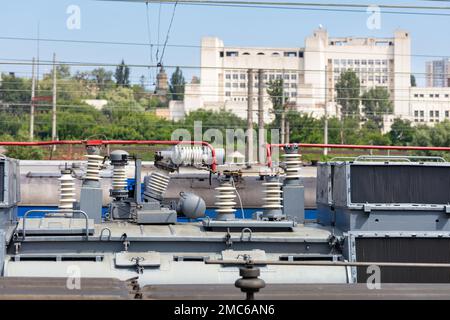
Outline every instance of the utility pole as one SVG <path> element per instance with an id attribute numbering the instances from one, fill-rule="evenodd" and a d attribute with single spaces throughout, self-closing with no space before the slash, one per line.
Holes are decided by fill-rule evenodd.
<path id="1" fill-rule="evenodd" d="M 31 95 L 30 114 L 30 120 L 29 137 L 30 141 L 34 141 L 34 117 L 35 109 L 34 102 L 35 98 L 36 80 L 35 68 L 36 68 L 35 62 L 35 58 L 33 56 L 32 63 L 32 82 Z"/>
<path id="2" fill-rule="evenodd" d="M 328 98 L 328 74 L 327 70 L 328 66 L 325 66 L 325 94 L 324 113 L 324 144 L 328 144 L 328 112 L 327 108 Z M 328 148 L 324 148 L 323 151 L 323 155 L 326 156 L 328 155 Z"/>
<path id="3" fill-rule="evenodd" d="M 53 91 L 52 104 L 52 140 L 57 140 L 56 123 L 57 119 L 56 118 L 56 70 L 56 55 L 54 52 L 53 57 L 53 88 L 52 93 Z M 56 146 L 55 145 L 53 148 L 54 152 L 56 148 Z"/>
<path id="4" fill-rule="evenodd" d="M 285 115 L 285 105 L 284 86 L 284 69 L 283 71 L 281 87 L 282 102 L 281 115 L 281 144 L 284 144 L 285 142 L 285 120 L 286 122 Z"/>
<path id="5" fill-rule="evenodd" d="M 252 69 L 248 69 L 247 78 L 248 93 L 247 102 L 247 139 L 246 150 L 247 168 L 251 167 L 253 160 L 253 103 L 253 88 L 254 84 L 253 80 L 254 74 Z"/>
<path id="6" fill-rule="evenodd" d="M 290 143 L 290 125 L 289 121 L 286 121 L 286 126 L 285 124 L 286 132 L 285 139 L 285 143 L 288 144 Z"/>
<path id="7" fill-rule="evenodd" d="M 266 146 L 264 127 L 264 72 L 261 68 L 258 71 L 258 129 L 258 146 L 259 144 L 258 160 L 260 164 L 264 164 L 265 150 L 265 144 Z"/>

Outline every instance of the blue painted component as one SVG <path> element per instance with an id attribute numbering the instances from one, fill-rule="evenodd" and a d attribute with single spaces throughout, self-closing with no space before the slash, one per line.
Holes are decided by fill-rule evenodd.
<path id="1" fill-rule="evenodd" d="M 41 210 L 55 210 L 58 208 L 55 206 L 18 206 L 18 216 L 22 218 L 27 211 L 36 209 Z M 305 209 L 305 219 L 312 220 L 316 219 L 316 209 Z M 261 211 L 261 209 L 253 208 L 244 208 L 244 218 L 250 219 L 253 213 L 257 211 Z M 212 218 L 216 217 L 215 209 L 211 208 L 206 210 L 206 215 Z M 43 213 L 37 213 L 39 212 L 30 214 L 29 218 L 38 218 L 43 216 Z M 177 222 L 187 222 L 190 220 L 184 217 L 179 217 Z M 236 218 L 242 218 L 241 210 L 239 208 L 236 212 Z M 102 216 L 106 216 L 105 215 L 109 207 L 102 207 Z"/>

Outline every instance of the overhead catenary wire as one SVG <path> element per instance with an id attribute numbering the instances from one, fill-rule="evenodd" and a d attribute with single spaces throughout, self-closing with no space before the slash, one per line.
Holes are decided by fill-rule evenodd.
<path id="1" fill-rule="evenodd" d="M 40 38 L 39 41 L 44 42 L 67 43 L 73 43 L 94 45 L 111 45 L 134 46 L 150 46 L 158 48 L 164 46 L 164 44 L 160 44 L 158 39 L 157 43 L 137 42 L 108 41 L 102 40 L 83 40 L 71 39 L 49 38 Z M 167 43 L 165 47 L 184 48 L 190 48 L 197 49 L 201 48 L 210 49 L 231 49 L 235 48 L 246 49 L 269 49 L 273 50 L 294 49 L 294 47 L 272 48 L 253 46 L 230 46 L 218 47 L 189 44 L 177 44 L 175 43 L 171 44 Z M 450 58 L 450 55 L 434 54 L 408 54 L 398 53 L 397 56 L 406 56 L 428 58 Z M 23 41 L 37 41 L 37 38 L 12 36 L 0 36 L 0 40 Z M 308 52 L 338 53 L 343 53 L 338 51 L 328 50 L 312 50 L 308 49 Z M 352 51 L 345 54 L 354 55 L 367 54 L 367 52 Z M 369 56 L 375 56 L 379 55 L 385 56 L 387 53 L 371 52 Z M 383 39 L 391 39 L 389 38 L 380 38 Z M 299 46 L 297 49 L 302 49 Z M 157 56 L 157 61 L 160 61 Z"/>
<path id="2" fill-rule="evenodd" d="M 366 5 L 342 3 L 326 3 L 288 2 L 251 1 L 233 1 L 189 0 L 182 0 L 178 3 L 187 6 L 220 7 L 239 8 L 262 9 L 278 9 L 289 10 L 312 11 L 334 12 L 365 13 L 368 6 Z M 401 5 L 389 5 L 383 4 L 378 7 L 386 10 L 382 11 L 387 14 L 408 15 L 444 16 L 449 16 L 450 13 L 442 13 L 436 11 L 443 10 L 450 10 L 450 8 L 445 6 L 423 6 Z M 174 0 L 170 0 L 166 1 L 149 1 L 151 2 L 169 4 L 176 2 Z M 430 10 L 428 11 L 416 11 L 418 10 Z M 406 9 L 414 11 L 403 11 Z"/>

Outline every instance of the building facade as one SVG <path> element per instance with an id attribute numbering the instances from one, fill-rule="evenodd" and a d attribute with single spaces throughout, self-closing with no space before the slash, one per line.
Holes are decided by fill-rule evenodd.
<path id="1" fill-rule="evenodd" d="M 450 59 L 446 58 L 445 59 L 430 61 L 426 63 L 426 87 L 450 87 Z"/>
<path id="2" fill-rule="evenodd" d="M 263 81 L 266 88 L 271 80 L 283 79 L 284 85 L 283 92 L 285 100 L 297 110 L 318 117 L 323 116 L 326 108 L 329 116 L 339 114 L 339 107 L 334 104 L 335 96 L 335 85 L 339 78 L 340 74 L 348 70 L 353 70 L 359 77 L 362 91 L 378 86 L 386 87 L 395 105 L 395 114 L 409 116 L 409 95 L 411 70 L 409 33 L 401 30 L 395 32 L 393 38 L 361 38 L 351 37 L 331 38 L 325 29 L 319 28 L 306 38 L 304 47 L 276 48 L 260 48 L 226 47 L 221 39 L 214 37 L 203 37 L 201 44 L 201 67 L 200 82 L 187 84 L 185 89 L 184 110 L 185 114 L 200 108 L 216 110 L 224 109 L 232 112 L 243 118 L 247 117 L 248 82 L 247 69 L 264 69 Z M 264 89 L 264 118 L 267 123 L 273 119 L 272 106 L 269 95 Z M 259 79 L 255 71 L 254 78 L 254 110 L 257 109 Z"/>

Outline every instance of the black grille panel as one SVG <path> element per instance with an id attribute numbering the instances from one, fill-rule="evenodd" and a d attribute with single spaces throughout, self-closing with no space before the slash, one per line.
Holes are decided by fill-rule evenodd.
<path id="1" fill-rule="evenodd" d="M 427 166 L 387 165 L 351 165 L 350 169 L 351 185 L 351 203 L 405 203 L 428 204 L 448 204 L 450 201 L 450 167 Z"/>
<path id="2" fill-rule="evenodd" d="M 450 263 L 450 239 L 444 238 L 356 238 L 356 256 L 358 262 L 387 262 L 430 263 Z M 381 267 L 381 283 L 450 283 L 450 269 L 436 268 L 414 268 L 392 267 Z M 363 267 L 357 267 L 357 282 L 365 282 L 370 275 L 367 274 L 367 269 Z"/>

